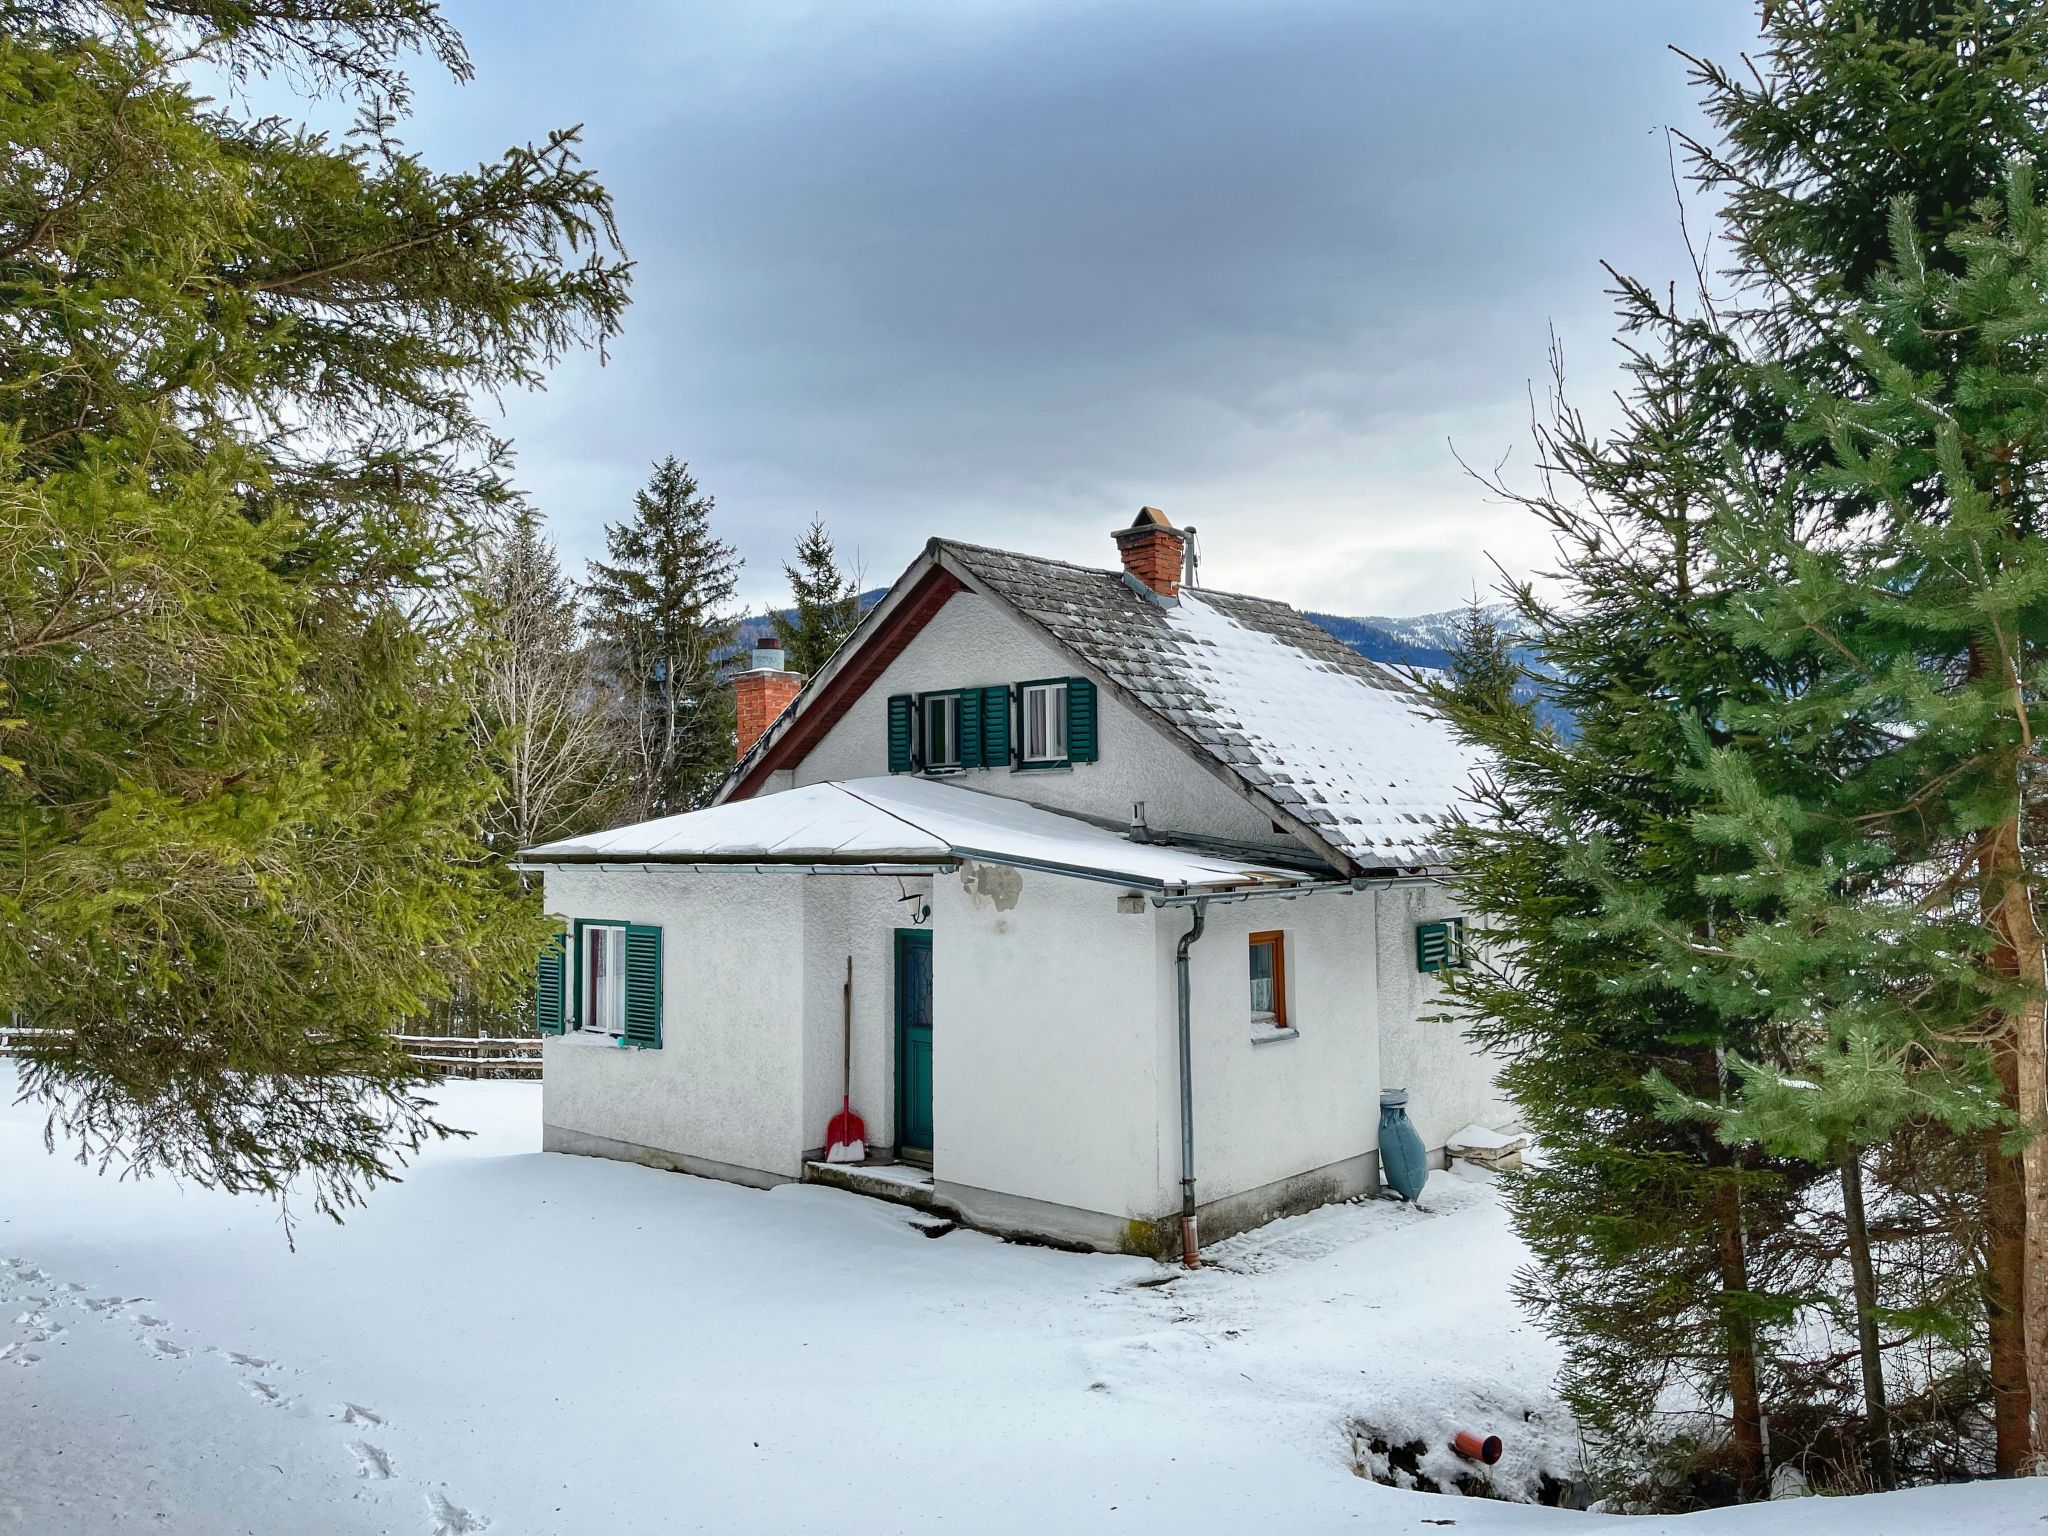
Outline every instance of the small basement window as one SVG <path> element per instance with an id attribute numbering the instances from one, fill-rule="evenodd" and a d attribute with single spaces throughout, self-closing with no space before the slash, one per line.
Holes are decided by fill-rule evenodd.
<path id="1" fill-rule="evenodd" d="M 961 764 L 959 729 L 959 695 L 954 693 L 925 695 L 922 701 L 923 724 L 923 768 L 927 771 L 957 769 Z"/>
<path id="2" fill-rule="evenodd" d="M 1025 684 L 1021 691 L 1022 761 L 1027 764 L 1062 764 L 1068 761 L 1066 732 L 1068 709 L 1068 687 L 1065 681 Z"/>
<path id="3" fill-rule="evenodd" d="M 583 925 L 583 994 L 578 1027 L 583 1031 L 617 1037 L 625 1033 L 626 971 L 626 927 L 618 925 Z"/>
<path id="4" fill-rule="evenodd" d="M 1253 932 L 1249 938 L 1249 963 L 1251 1020 L 1254 1030 L 1283 1030 L 1290 1027 L 1286 981 L 1284 931 Z"/>

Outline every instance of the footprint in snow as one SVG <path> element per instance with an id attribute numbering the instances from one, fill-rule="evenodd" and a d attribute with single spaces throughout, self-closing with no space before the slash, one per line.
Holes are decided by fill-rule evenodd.
<path id="1" fill-rule="evenodd" d="M 181 1359 L 188 1357 L 191 1352 L 188 1347 L 164 1338 L 150 1339 L 151 1347 L 160 1355 L 168 1358 Z"/>
<path id="2" fill-rule="evenodd" d="M 168 1326 L 167 1320 L 149 1315 L 137 1316 L 135 1321 L 143 1328 L 162 1328 Z"/>
<path id="3" fill-rule="evenodd" d="M 236 1365 L 252 1369 L 261 1369 L 268 1368 L 273 1362 L 269 1360 L 234 1351 L 227 1351 L 227 1358 Z"/>
<path id="4" fill-rule="evenodd" d="M 489 1519 L 454 1504 L 439 1492 L 430 1492 L 427 1496 L 428 1511 L 437 1523 L 432 1536 L 472 1536 L 487 1529 L 490 1524 Z"/>
<path id="5" fill-rule="evenodd" d="M 351 1425 L 374 1427 L 382 1427 L 386 1421 L 381 1415 L 367 1408 L 351 1403 L 343 1403 L 342 1421 Z"/>
<path id="6" fill-rule="evenodd" d="M 40 1356 L 28 1350 L 23 1343 L 15 1342 L 0 1348 L 0 1363 L 9 1363 L 24 1367 L 38 1363 Z"/>
<path id="7" fill-rule="evenodd" d="M 357 1440 L 348 1442 L 348 1448 L 357 1460 L 361 1477 L 373 1480 L 388 1480 L 393 1476 L 391 1460 L 388 1453 L 366 1441 Z"/>
<path id="8" fill-rule="evenodd" d="M 105 1314 L 127 1306 L 143 1303 L 150 1299 L 141 1297 L 127 1298 L 112 1296 L 102 1298 L 88 1299 L 83 1302 L 84 1307 L 93 1312 Z"/>
<path id="9" fill-rule="evenodd" d="M 270 1384 L 259 1379 L 247 1378 L 242 1381 L 243 1388 L 253 1397 L 270 1405 L 285 1406 L 285 1401 L 281 1392 Z"/>

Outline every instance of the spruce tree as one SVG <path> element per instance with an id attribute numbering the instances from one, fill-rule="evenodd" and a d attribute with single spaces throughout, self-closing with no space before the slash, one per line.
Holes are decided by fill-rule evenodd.
<path id="1" fill-rule="evenodd" d="M 390 1039 L 456 990 L 505 991 L 524 982 L 545 935 L 536 903 L 505 890 L 479 836 L 492 773 L 475 748 L 462 674 L 462 604 L 449 591 L 506 505 L 508 460 L 474 402 L 533 382 L 563 350 L 614 334 L 626 299 L 606 194 L 576 162 L 574 133 L 558 132 L 469 171 L 436 170 L 398 142 L 407 61 L 423 56 L 467 78 L 461 43 L 428 0 L 353 0 L 313 7 L 281 0 L 17 0 L 0 31 L 0 130 L 10 148 L 0 192 L 0 752 L 0 1014 L 39 1028 L 21 1083 L 51 1110 L 51 1134 L 103 1166 L 279 1195 L 296 1180 L 319 1210 L 339 1211 L 437 1128 L 416 1089 L 425 1075 Z M 194 88 L 192 77 L 254 75 L 363 106 L 361 131 L 335 139 Z"/>
<path id="2" fill-rule="evenodd" d="M 591 625 L 616 746 L 626 766 L 625 813 L 634 820 L 677 814 L 703 805 L 735 759 L 735 720 L 731 691 L 721 684 L 720 662 L 734 642 L 739 622 L 730 609 L 741 564 L 731 546 L 713 535 L 709 522 L 715 501 L 702 492 L 686 466 L 671 456 L 656 466 L 648 483 L 635 497 L 633 517 L 606 529 L 609 562 L 593 562 L 587 589 Z"/>
<path id="3" fill-rule="evenodd" d="M 1748 1115 L 1792 1134 L 1820 1134 L 1834 1118 L 1865 1145 L 1916 1118 L 1982 1137 L 1986 1159 L 1985 1271 L 1989 1322 L 2017 1322 L 2018 1351 L 1994 1332 L 1992 1371 L 2002 1471 L 2048 1456 L 2048 1047 L 2041 1008 L 2048 958 L 2038 917 L 2039 835 L 2048 817 L 2038 775 L 2048 623 L 2048 406 L 2048 220 L 2030 164 L 2013 161 L 2004 198 L 1929 252 L 1913 199 L 1901 196 L 1893 210 L 1894 259 L 1839 319 L 1847 353 L 1844 376 L 1821 386 L 1777 374 L 1795 430 L 1826 449 L 1801 498 L 1807 516 L 1736 503 L 1717 523 L 1717 548 L 1748 589 L 1735 623 L 1801 671 L 1802 687 L 1745 712 L 1743 737 L 1709 763 L 1728 833 L 1752 865 L 1731 888 L 1773 919 L 1732 961 L 1761 988 L 1799 987 L 1824 1014 L 1827 1034 L 1814 1056 L 1819 1092 L 1790 1094 L 1768 1077 L 1752 1082 Z M 1791 748 L 1832 770 L 1763 795 L 1754 761 Z"/>
<path id="4" fill-rule="evenodd" d="M 1549 443 L 1557 485 L 1530 499 L 1564 538 L 1563 596 L 1550 605 L 1521 594 L 1586 730 L 1567 755 L 1621 787 L 1631 763 L 1659 764 L 1643 789 L 1666 820 L 1632 846 L 1500 709 L 1466 708 L 1465 727 L 1500 753 L 1496 787 L 1468 835 L 1478 901 L 1529 975 L 1559 986 L 1587 935 L 1625 943 L 1613 992 L 1651 985 L 1712 1026 L 1718 1070 L 1710 1083 L 1648 1080 L 1671 1124 L 1710 1125 L 1730 1153 L 1773 1161 L 1787 1205 L 1782 1231 L 1741 1223 L 1750 1253 L 1805 1263 L 1803 1318 L 1817 1308 L 1853 1323 L 1871 1468 L 1883 1475 L 1887 1347 L 1927 1342 L 1918 1388 L 1976 1347 L 1989 1359 L 1997 1467 L 2020 1471 L 2030 1458 L 2028 1370 L 2039 1380 L 2043 1268 L 2026 1262 L 2041 1230 L 2040 1007 L 2042 959 L 2031 894 L 2035 524 L 2031 280 L 2019 253 L 1985 254 L 2008 161 L 2040 160 L 2048 86 L 2048 6 L 1793 0 L 1767 7 L 1761 68 L 1696 67 L 1718 137 L 1693 146 L 1696 181 L 1719 201 L 1719 246 L 1733 257 L 1687 307 L 1619 283 L 1637 378 L 1623 431 L 1595 446 L 1568 427 Z M 1562 1090 L 1589 1114 L 1608 1102 L 1548 1058 L 1551 1006 L 1492 986 L 1519 1091 L 1538 1100 Z M 1507 883 L 1542 857 L 1515 840 L 1544 815 L 1576 886 Z M 1625 634 L 1667 633 L 1661 658 L 1586 636 L 1589 613 Z M 1779 1356 L 1812 1413 L 1825 1362 Z M 1911 1240 L 1926 1249 L 1883 1272 L 1881 1249 Z M 1837 1192 L 1825 1201 L 1796 1188 L 1824 1174 Z M 1664 466 L 1639 486 L 1617 474 L 1629 466 Z M 1881 1224 L 1855 1219 L 1868 1199 L 1885 1208 Z M 1975 1178 L 1954 1152 L 1975 1144 Z"/>
<path id="5" fill-rule="evenodd" d="M 1706 938 L 1717 912 L 1699 884 L 1716 857 L 1692 827 L 1703 794 L 1688 782 L 1687 720 L 1720 712 L 1730 689 L 1752 687 L 1757 661 L 1698 617 L 1705 560 L 1697 529 L 1723 466 L 1713 450 L 1733 405 L 1711 387 L 1716 339 L 1697 328 L 1671 327 L 1646 289 L 1622 287 L 1623 326 L 1658 333 L 1658 344 L 1632 350 L 1624 429 L 1603 441 L 1562 403 L 1539 441 L 1548 482 L 1523 502 L 1555 532 L 1560 558 L 1546 597 L 1526 583 L 1512 592 L 1523 635 L 1559 672 L 1545 689 L 1575 722 L 1568 737 L 1539 722 L 1503 636 L 1483 622 L 1470 627 L 1452 679 L 1431 690 L 1450 722 L 1487 754 L 1472 816 L 1450 836 L 1463 900 L 1475 923 L 1472 965 L 1450 975 L 1449 1000 L 1473 1039 L 1507 1058 L 1501 1081 L 1546 1152 L 1543 1163 L 1509 1183 L 1508 1206 L 1534 1257 L 1516 1292 L 1565 1348 L 1561 1391 L 1615 1478 L 1645 1476 L 1645 1446 L 1661 1459 L 1668 1404 L 1689 1402 L 1725 1415 L 1718 1435 L 1695 1429 L 1682 1459 L 1696 1499 L 1763 1496 L 1769 1481 L 1769 1407 L 1783 1380 L 1776 1346 L 1813 1268 L 1791 1233 L 1808 1168 L 1719 1141 L 1706 1126 L 1666 1115 L 1652 1071 L 1710 1101 L 1721 1094 L 1728 1054 L 1770 1055 L 1754 1010 L 1725 1010 L 1688 989 L 1657 941 L 1664 923 Z"/>
<path id="6" fill-rule="evenodd" d="M 771 615 L 772 626 L 783 647 L 786 668 L 814 677 L 860 619 L 858 576 L 841 572 L 835 550 L 821 520 L 814 518 L 797 546 L 797 564 L 783 567 L 792 589 L 793 608 Z"/>
<path id="7" fill-rule="evenodd" d="M 1974 1248 L 1983 1284 L 1999 1468 L 2014 1473 L 2048 1448 L 2048 1147 L 2038 1133 L 2048 1112 L 2038 999 L 2042 968 L 2032 914 L 2024 775 L 1982 736 L 1967 751 L 1939 732 L 1894 759 L 1889 743 L 1927 704 L 1857 705 L 1862 712 L 1829 722 L 1816 712 L 1838 692 L 1835 672 L 1863 645 L 1925 680 L 1945 676 L 1981 709 L 2010 678 L 2032 679 L 2036 638 L 2009 609 L 1994 632 L 1985 598 L 1973 634 L 1951 605 L 1968 582 L 1953 570 L 1945 588 L 1914 558 L 1894 572 L 1857 565 L 1879 612 L 1896 612 L 1884 580 L 1914 583 L 1913 642 L 1851 640 L 1829 627 L 1864 624 L 1823 607 L 1840 559 L 1857 562 L 1967 528 L 1965 480 L 2005 512 L 2004 544 L 1946 547 L 1939 556 L 2000 555 L 1975 574 L 2008 590 L 2038 535 L 2029 501 L 2030 421 L 2010 395 L 1986 402 L 1985 381 L 2023 373 L 2033 352 L 2022 290 L 1988 297 L 1984 288 L 1956 289 L 1992 234 L 1985 217 L 2005 202 L 2008 164 L 2039 164 L 2048 150 L 2048 11 L 2035 0 L 1961 0 L 1936 6 L 1887 0 L 1806 0 L 1769 9 L 1765 69 L 1756 76 L 1701 67 L 1720 143 L 1697 148 L 1701 184 L 1724 199 L 1738 292 L 1726 315 L 1762 371 L 1744 445 L 1775 456 L 1777 481 L 1734 500 L 1724 558 L 1765 593 L 1760 610 L 1790 627 L 1772 645 L 1802 678 L 1797 696 L 1761 726 L 1770 750 L 1783 751 L 1785 720 L 1798 720 L 1797 749 L 1867 791 L 1883 777 L 1865 759 L 1925 768 L 1928 782 L 1901 781 L 1850 812 L 1878 850 L 1834 854 L 1835 868 L 1886 860 L 1895 875 L 1862 874 L 1858 892 L 1911 887 L 1922 869 L 1942 867 L 1929 910 L 1951 897 L 1976 906 L 1977 987 L 2004 1000 L 1978 1003 L 1997 1024 L 1962 1027 L 1965 988 L 1953 978 L 1928 982 L 1948 1012 L 1921 1013 L 1927 1031 L 1987 1035 L 2006 1124 L 1983 1133 Z M 1956 423 L 1960 446 L 2000 461 L 1936 470 L 1935 426 L 1903 405 L 1905 395 Z M 1780 785 L 1754 775 L 1827 827 L 1846 801 L 1826 779 Z M 1980 783 L 1985 752 L 2014 792 L 1959 808 L 1957 780 Z M 1936 299 L 1976 304 L 1975 318 L 1930 311 L 1908 326 L 1899 308 Z M 2011 688 L 2005 728 L 2029 733 L 2027 685 Z M 1907 436 L 1873 449 L 1866 434 L 1897 428 Z M 1872 937 L 1865 959 L 1902 954 Z"/>

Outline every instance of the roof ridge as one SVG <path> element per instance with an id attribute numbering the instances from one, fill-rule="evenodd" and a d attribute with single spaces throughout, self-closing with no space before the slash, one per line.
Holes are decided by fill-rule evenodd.
<path id="1" fill-rule="evenodd" d="M 929 543 L 946 548 L 990 554 L 1043 566 L 1054 566 L 1084 574 L 1104 576 L 1121 583 L 1126 574 L 1125 570 L 1082 565 L 1075 562 L 935 535 Z M 1306 617 L 1308 611 L 1277 598 L 1204 586 L 1183 586 L 1182 592 L 1198 597 L 1208 595 L 1266 604 Z"/>

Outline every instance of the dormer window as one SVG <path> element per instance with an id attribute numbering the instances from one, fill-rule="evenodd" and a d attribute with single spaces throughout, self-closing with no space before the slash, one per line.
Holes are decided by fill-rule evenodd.
<path id="1" fill-rule="evenodd" d="M 1026 684 L 1021 690 L 1022 758 L 1026 764 L 1037 765 L 1061 764 L 1068 761 L 1066 738 L 1068 684 L 1062 681 Z"/>

